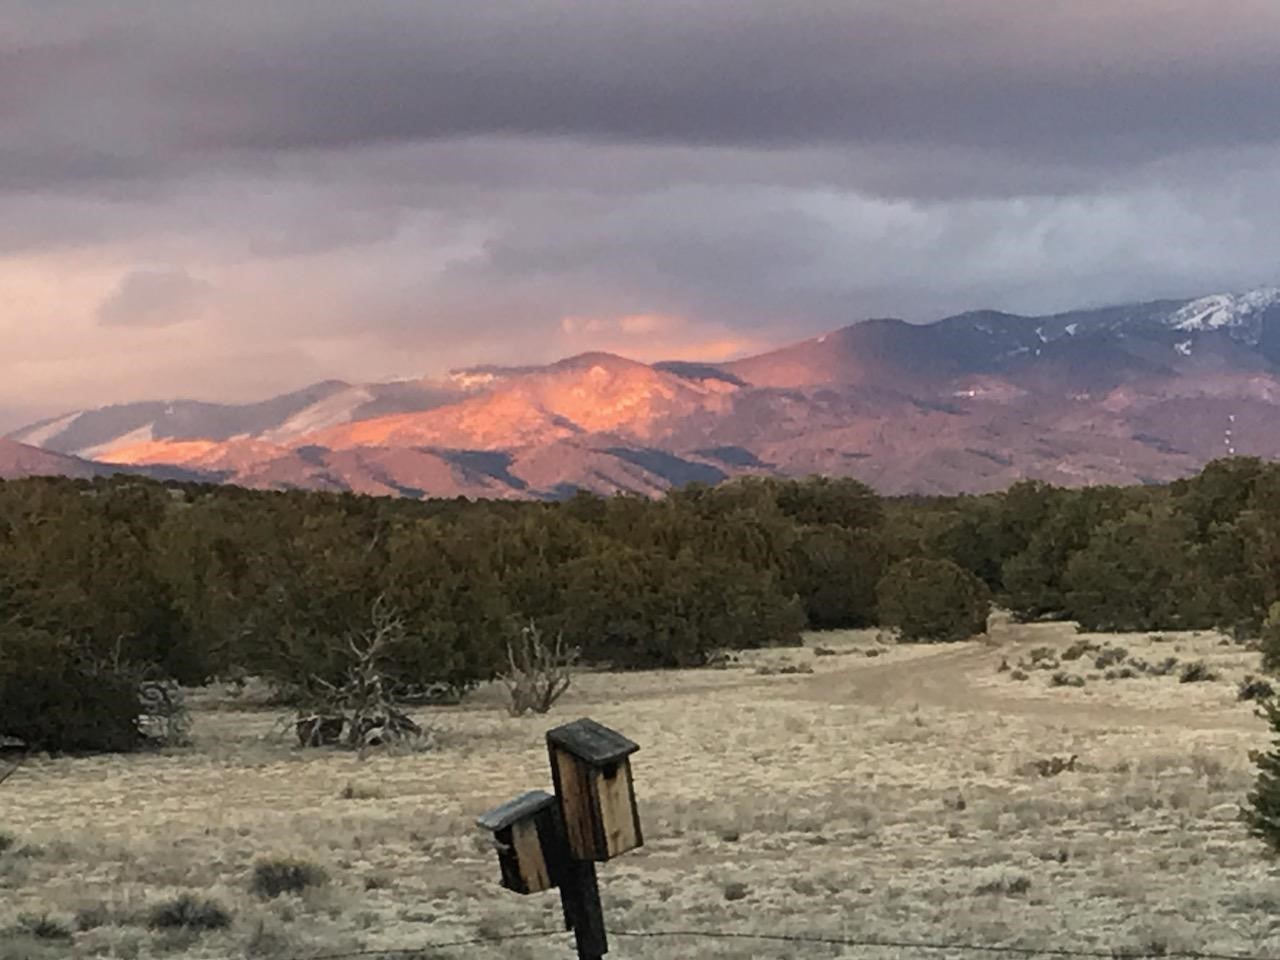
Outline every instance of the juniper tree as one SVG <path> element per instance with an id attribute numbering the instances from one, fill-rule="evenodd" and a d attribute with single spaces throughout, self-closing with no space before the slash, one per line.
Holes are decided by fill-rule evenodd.
<path id="1" fill-rule="evenodd" d="M 1260 703 L 1259 714 L 1267 720 L 1273 733 L 1272 747 L 1267 751 L 1251 751 L 1250 757 L 1258 768 L 1258 772 L 1253 791 L 1248 794 L 1243 812 L 1243 818 L 1251 834 L 1266 843 L 1274 853 L 1280 853 L 1280 706 L 1274 698 Z"/>

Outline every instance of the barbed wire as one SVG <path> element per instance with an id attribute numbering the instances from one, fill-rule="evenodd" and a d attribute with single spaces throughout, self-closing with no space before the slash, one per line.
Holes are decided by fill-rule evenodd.
<path id="1" fill-rule="evenodd" d="M 431 943 L 411 948 L 386 948 L 322 954 L 312 954 L 289 958 L 289 960 L 360 960 L 360 958 L 391 958 L 400 957 L 409 959 L 424 956 L 426 952 L 457 947 L 487 945 L 519 940 L 544 939 L 564 935 L 564 929 L 520 932 L 498 936 L 488 936 L 457 940 Z"/>
<path id="2" fill-rule="evenodd" d="M 951 951 L 1026 957 L 1053 957 L 1074 960 L 1147 960 L 1152 957 L 1167 960 L 1280 960 L 1276 955 L 1213 952 L 1171 949 L 1164 946 L 1136 947 L 1118 947 L 1108 950 L 1047 946 L 1022 946 L 933 941 L 828 936 L 815 934 L 778 934 L 698 930 L 670 930 L 648 931 L 608 930 L 607 936 L 638 939 L 690 939 L 784 943 L 849 947 L 857 949 L 891 949 L 925 951 Z M 468 946 L 496 945 L 517 940 L 547 939 L 566 935 L 563 930 L 543 930 L 431 943 L 412 948 L 377 949 L 299 956 L 290 960 L 347 960 L 403 958 L 409 960 L 426 956 L 428 952 Z"/>
<path id="3" fill-rule="evenodd" d="M 671 930 L 661 931 L 642 931 L 608 930 L 610 936 L 637 938 L 684 938 L 799 943 L 867 948 L 926 950 L 954 950 L 998 955 L 1037 956 L 1103 960 L 1155 958 L 1171 958 L 1175 960 L 1280 960 L 1276 956 L 1175 950 L 1162 946 L 1149 949 L 1122 947 L 1106 950 L 1058 947 L 1028 947 L 967 943 L 841 937 L 806 934 L 768 934 L 720 931 Z"/>

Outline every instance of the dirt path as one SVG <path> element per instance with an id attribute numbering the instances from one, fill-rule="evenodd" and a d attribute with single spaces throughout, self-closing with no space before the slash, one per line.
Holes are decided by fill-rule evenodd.
<path id="1" fill-rule="evenodd" d="M 899 707 L 917 704 L 965 712 L 1028 716 L 1075 726 L 1104 727 L 1138 727 L 1175 725 L 1185 729 L 1258 731 L 1260 722 L 1246 705 L 1174 708 L 1099 702 L 1068 688 L 1051 697 L 1037 696 L 1018 682 L 994 687 L 978 683 L 978 678 L 991 676 L 1003 657 L 1014 664 L 1036 646 L 1063 648 L 1076 638 L 1073 634 L 1032 627 L 1025 638 L 997 646 L 974 642 L 937 646 L 937 652 L 907 660 L 889 658 L 873 663 L 862 663 L 812 678 L 796 690 L 798 696 L 827 702 L 880 704 Z M 1038 676 L 1029 682 L 1043 683 Z"/>

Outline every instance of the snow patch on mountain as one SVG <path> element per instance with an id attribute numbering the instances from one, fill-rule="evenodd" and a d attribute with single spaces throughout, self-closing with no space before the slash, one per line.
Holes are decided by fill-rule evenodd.
<path id="1" fill-rule="evenodd" d="M 1241 294 L 1218 294 L 1192 301 L 1174 313 L 1169 323 L 1174 329 L 1200 332 L 1240 326 L 1257 314 L 1280 303 L 1280 288 L 1268 287 Z"/>
<path id="2" fill-rule="evenodd" d="M 366 387 L 352 387 L 340 391 L 302 409 L 282 423 L 279 427 L 264 434 L 262 438 L 270 442 L 281 442 L 329 427 L 351 422 L 360 408 L 374 399 L 374 394 Z"/>
<path id="3" fill-rule="evenodd" d="M 44 447 L 47 443 L 63 433 L 82 415 L 79 411 L 17 434 L 11 438 L 18 442 L 37 447 Z"/>
<path id="4" fill-rule="evenodd" d="M 488 387 L 500 379 L 498 375 L 489 371 L 463 370 L 459 371 L 451 371 L 448 376 L 449 382 L 465 390 L 470 390 Z"/>

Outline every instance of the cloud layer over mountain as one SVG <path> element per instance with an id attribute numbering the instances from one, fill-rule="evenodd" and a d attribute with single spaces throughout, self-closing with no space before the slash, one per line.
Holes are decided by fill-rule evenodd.
<path id="1" fill-rule="evenodd" d="M 1218 3 L 880 0 L 764 2 L 753 0 L 532 0 L 520 3 L 344 3 L 316 0 L 192 5 L 140 0 L 105 5 L 8 0 L 0 32 L 0 329 L 6 347 L 0 407 L 58 409 L 158 393 L 240 400 L 331 375 L 372 379 L 430 373 L 461 362 L 542 360 L 588 348 L 615 349 L 640 358 L 729 356 L 878 314 L 928 320 L 966 306 L 1029 311 L 1274 283 L 1280 273 L 1280 164 L 1279 7 L 1269 0 L 1222 0 Z"/>

